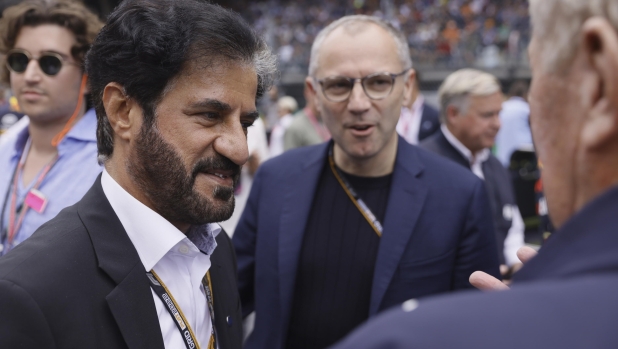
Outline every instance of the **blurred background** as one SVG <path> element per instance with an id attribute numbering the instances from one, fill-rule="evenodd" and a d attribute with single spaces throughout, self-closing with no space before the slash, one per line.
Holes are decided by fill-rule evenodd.
<path id="1" fill-rule="evenodd" d="M 466 67 L 477 68 L 492 74 L 500 80 L 504 92 L 509 91 L 515 82 L 529 83 L 531 76 L 526 51 L 530 37 L 530 26 L 527 1 L 523 0 L 284 0 L 227 0 L 214 2 L 238 12 L 260 33 L 278 56 L 281 75 L 276 88 L 260 102 L 260 110 L 263 116 L 279 112 L 275 101 L 281 96 L 291 96 L 299 103 L 295 109 L 300 110 L 305 107 L 303 87 L 308 68 L 311 45 L 318 32 L 331 22 L 345 15 L 356 14 L 372 15 L 384 18 L 403 31 L 407 37 L 420 91 L 428 105 L 437 106 L 437 89 L 447 76 L 458 69 Z M 552 229 L 542 217 L 546 214 L 539 181 L 539 170 L 534 152 L 529 149 L 513 154 L 511 165 L 505 164 L 512 173 L 518 204 L 526 225 L 526 241 L 539 245 Z M 84 0 L 85 4 L 103 19 L 119 4 L 121 0 Z M 16 110 L 10 106 L 11 96 L 8 86 L 0 86 L 0 106 L 4 105 L 7 110 Z M 7 7 L 20 2 L 19 0 L 0 0 L 0 13 Z M 10 116 L 1 120 L 10 124 L 0 126 L 0 134 L 18 119 Z M 268 139 L 274 125 L 265 120 Z"/>

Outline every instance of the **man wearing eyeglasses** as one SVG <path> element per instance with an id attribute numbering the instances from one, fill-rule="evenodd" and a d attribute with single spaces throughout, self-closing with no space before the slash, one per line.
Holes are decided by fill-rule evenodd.
<path id="1" fill-rule="evenodd" d="M 37 228 L 58 214 L 62 209 L 75 203 L 84 195 L 102 169 L 97 160 L 96 133 L 96 117 L 93 109 L 88 110 L 86 80 L 82 66 L 84 56 L 102 25 L 98 18 L 79 2 L 67 0 L 50 1 L 30 0 L 6 9 L 0 22 L 0 51 L 4 56 L 2 79 L 9 83 L 23 113 L 27 115 L 5 133 L 0 141 L 0 256 L 5 254 L 33 234 Z"/>
<path id="2" fill-rule="evenodd" d="M 472 287 L 467 279 L 474 270 L 483 270 L 495 276 L 499 275 L 497 254 L 490 210 L 482 182 L 468 171 L 407 143 L 395 131 L 403 102 L 410 98 L 414 77 L 405 37 L 388 23 L 369 16 L 348 16 L 334 22 L 323 30 L 313 43 L 309 73 L 306 83 L 334 141 L 324 144 L 292 150 L 266 163 L 258 170 L 247 205 L 233 237 L 238 260 L 240 292 L 243 316 L 255 311 L 255 327 L 246 344 L 246 348 L 281 349 L 324 348 L 340 339 L 371 316 L 408 299 Z"/>

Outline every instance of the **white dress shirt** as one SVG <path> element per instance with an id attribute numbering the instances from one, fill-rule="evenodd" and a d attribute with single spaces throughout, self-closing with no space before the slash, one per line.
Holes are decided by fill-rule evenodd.
<path id="1" fill-rule="evenodd" d="M 419 135 L 424 105 L 424 97 L 419 94 L 411 108 L 403 107 L 402 108 L 398 123 L 396 127 L 397 133 L 403 137 L 408 143 L 416 145 L 419 141 Z"/>
<path id="2" fill-rule="evenodd" d="M 107 172 L 103 171 L 101 182 L 103 190 L 112 207 L 122 224 L 135 248 L 144 267 L 144 272 L 154 270 L 166 286 L 184 314 L 202 348 L 207 348 L 211 336 L 212 326 L 206 296 L 202 283 L 202 279 L 211 266 L 210 256 L 216 247 L 215 237 L 222 229 L 216 224 L 209 224 L 193 228 L 185 235 L 168 221 L 136 199 L 121 187 Z M 158 296 L 151 290 L 156 308 L 165 347 L 181 349 L 186 348 L 175 322 Z"/>
<path id="3" fill-rule="evenodd" d="M 269 150 L 271 158 L 277 156 L 281 154 L 285 151 L 284 144 L 284 136 L 287 129 L 291 124 L 295 117 L 291 114 L 286 114 L 285 116 L 281 117 L 275 126 L 273 127 L 270 138 L 270 145 Z"/>
<path id="4" fill-rule="evenodd" d="M 510 266 L 520 261 L 516 254 L 519 248 L 524 246 L 524 234 L 525 226 L 517 205 L 507 205 L 503 208 L 503 214 L 504 218 L 512 222 L 504 243 L 504 255 L 506 264 Z M 484 180 L 484 175 L 482 169 L 482 163 L 488 160 L 491 154 L 490 150 L 486 148 L 478 152 L 473 156 L 471 151 L 464 145 L 449 131 L 445 124 L 442 124 L 441 129 L 449 143 L 454 147 L 468 160 L 471 165 L 472 172 L 480 178 Z"/>

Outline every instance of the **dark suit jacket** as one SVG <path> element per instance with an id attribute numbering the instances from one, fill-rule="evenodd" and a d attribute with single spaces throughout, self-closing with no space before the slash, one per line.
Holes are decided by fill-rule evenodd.
<path id="1" fill-rule="evenodd" d="M 79 203 L 60 211 L 59 215 L 38 229 L 33 236 L 0 259 L 0 345 L 4 348 L 98 348 L 163 349 L 164 345 L 154 302 L 145 270 L 133 245 L 103 192 L 99 178 Z M 216 239 L 218 245 L 211 257 L 211 277 L 213 286 L 215 326 L 222 349 L 242 347 L 242 334 L 240 306 L 235 277 L 236 267 L 234 254 L 230 239 L 223 231 Z"/>
<path id="2" fill-rule="evenodd" d="M 388 203 L 383 224 L 384 230 L 379 247 L 371 293 L 370 316 L 412 297 L 419 297 L 471 287 L 467 279 L 474 270 L 482 270 L 498 276 L 498 260 L 489 206 L 482 182 L 471 173 L 447 160 L 411 145 L 400 136 Z M 233 237 L 239 265 L 239 287 L 244 315 L 256 311 L 255 328 L 244 348 L 276 349 L 282 348 L 286 340 L 295 280 L 303 236 L 320 176 L 326 161 L 329 142 L 319 145 L 292 150 L 263 164 L 256 174 L 248 202 Z"/>
<path id="3" fill-rule="evenodd" d="M 418 138 L 419 142 L 437 132 L 440 128 L 439 112 L 437 109 L 426 103 L 423 103 L 422 115 Z"/>
<path id="4" fill-rule="evenodd" d="M 512 180 L 509 172 L 505 169 L 500 161 L 495 156 L 490 155 L 488 159 L 482 164 L 482 168 L 490 204 L 491 205 L 499 257 L 502 264 L 505 264 L 505 258 L 503 253 L 505 240 L 512 225 L 512 215 L 508 216 L 505 210 L 512 213 L 511 209 L 517 207 Z M 423 148 L 446 157 L 463 166 L 468 169 L 471 169 L 469 161 L 452 145 L 450 144 L 442 131 L 438 130 L 439 131 L 422 142 L 418 145 Z"/>
<path id="5" fill-rule="evenodd" d="M 423 300 L 415 310 L 408 312 L 398 309 L 388 313 L 363 326 L 334 348 L 339 349 L 469 348 L 534 349 L 556 348 L 571 349 L 588 348 L 603 349 L 616 348 L 618 337 L 616 326 L 618 322 L 618 254 L 618 188 L 614 188 L 589 204 L 552 236 L 536 257 L 514 276 L 514 283 L 510 291 L 477 294 L 467 293 Z"/>

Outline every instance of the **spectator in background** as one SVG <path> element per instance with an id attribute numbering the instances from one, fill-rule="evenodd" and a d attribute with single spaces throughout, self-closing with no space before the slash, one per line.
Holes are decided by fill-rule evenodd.
<path id="1" fill-rule="evenodd" d="M 4 11 L 0 23 L 0 52 L 6 55 L 2 73 L 3 79 L 10 85 L 22 111 L 26 116 L 0 138 L 0 251 L 2 255 L 29 237 L 41 225 L 57 215 L 62 209 L 79 201 L 93 183 L 102 168 L 97 162 L 96 119 L 94 109 L 87 110 L 87 97 L 86 76 L 82 68 L 85 55 L 102 25 L 96 15 L 92 13 L 79 1 L 67 0 L 27 0 Z"/>
<path id="2" fill-rule="evenodd" d="M 315 104 L 314 98 L 306 85 L 304 89 L 304 94 L 306 105 L 301 111 L 297 112 L 292 122 L 285 133 L 284 140 L 284 147 L 286 151 L 295 148 L 317 144 L 324 142 L 330 139 L 330 133 L 323 123 L 321 116 Z"/>
<path id="3" fill-rule="evenodd" d="M 279 96 L 279 91 L 277 86 L 273 86 L 268 92 L 262 99 L 262 108 L 264 117 L 264 121 L 268 140 L 270 137 L 272 130 L 278 121 L 279 119 L 279 109 L 277 103 Z"/>
<path id="4" fill-rule="evenodd" d="M 408 103 L 402 109 L 399 121 L 396 130 L 403 138 L 411 144 L 416 144 L 438 131 L 440 127 L 439 113 L 437 109 L 427 104 L 423 96 L 419 90 L 418 81 L 415 76 L 414 83 L 414 87 L 412 91 L 412 97 Z"/>
<path id="5" fill-rule="evenodd" d="M 510 165 L 510 159 L 513 152 L 519 149 L 532 149 L 533 147 L 529 121 L 530 109 L 527 99 L 528 89 L 528 84 L 523 81 L 516 81 L 510 87 L 507 100 L 502 104 L 502 109 L 500 113 L 501 128 L 496 137 L 496 156 L 507 169 Z"/>
<path id="6" fill-rule="evenodd" d="M 284 138 L 287 128 L 290 126 L 294 119 L 293 113 L 298 109 L 298 105 L 295 99 L 289 96 L 285 96 L 280 98 L 277 102 L 279 119 L 273 128 L 271 133 L 269 150 L 270 152 L 270 157 L 274 157 L 280 155 L 285 151 L 284 142 Z"/>
<path id="7" fill-rule="evenodd" d="M 315 146 L 293 149 L 263 164 L 257 174 L 244 212 L 233 236 L 239 268 L 239 287 L 244 317 L 255 311 L 255 328 L 247 340 L 245 349 L 320 349 L 332 344 L 370 317 L 407 299 L 470 288 L 469 275 L 478 268 L 499 276 L 499 266 L 489 204 L 483 183 L 470 172 L 447 160 L 408 144 L 395 130 L 403 103 L 410 98 L 414 78 L 410 68 L 412 64 L 404 36 L 388 22 L 370 16 L 346 16 L 326 27 L 313 43 L 309 77 L 305 80 L 333 140 Z"/>
<path id="8" fill-rule="evenodd" d="M 499 115 L 503 99 L 499 82 L 491 75 L 474 69 L 461 69 L 449 75 L 438 91 L 442 124 L 440 131 L 421 143 L 421 147 L 444 156 L 469 169 L 485 182 L 492 209 L 498 251 L 500 255 L 502 274 L 507 276 L 511 268 L 520 268 L 519 261 L 516 254 L 518 249 L 524 245 L 524 224 L 516 202 L 511 175 L 491 153 L 490 149 L 493 145 L 500 126 Z"/>
<path id="9" fill-rule="evenodd" d="M 240 179 L 234 192 L 235 198 L 235 205 L 233 214 L 229 219 L 223 222 L 219 223 L 228 235 L 232 236 L 234 232 L 239 219 L 243 211 L 251 189 L 253 181 L 253 177 L 261 163 L 269 159 L 269 152 L 264 123 L 260 116 L 248 130 L 247 135 L 247 142 L 249 158 L 246 164 L 242 167 Z"/>

